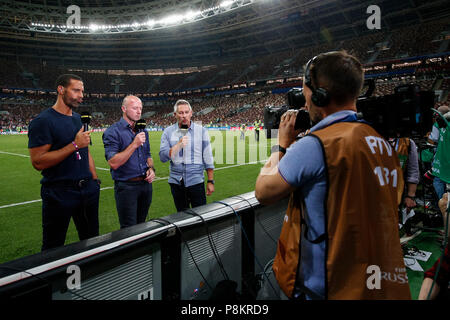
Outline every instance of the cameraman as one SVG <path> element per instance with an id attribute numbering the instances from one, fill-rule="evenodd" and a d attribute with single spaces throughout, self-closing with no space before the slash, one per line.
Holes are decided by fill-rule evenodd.
<path id="1" fill-rule="evenodd" d="M 294 142 L 299 132 L 293 129 L 297 114 L 289 111 L 282 116 L 279 131 L 279 151 L 273 153 L 257 178 L 254 195 L 263 204 L 274 203 L 290 194 L 290 199 L 279 240 L 273 269 L 279 285 L 285 294 L 292 299 L 411 299 L 399 240 L 397 211 L 404 183 L 399 161 L 391 146 L 371 127 L 357 119 L 356 104 L 364 79 L 361 63 L 354 57 L 344 52 L 329 52 L 317 56 L 310 60 L 306 66 L 303 88 L 307 106 L 313 126 L 307 136 Z M 380 279 L 380 273 L 392 275 Z M 374 269 L 378 271 L 378 277 L 373 275 Z"/>

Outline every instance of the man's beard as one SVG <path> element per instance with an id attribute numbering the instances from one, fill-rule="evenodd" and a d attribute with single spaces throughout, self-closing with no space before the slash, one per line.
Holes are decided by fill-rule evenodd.
<path id="1" fill-rule="evenodd" d="M 63 95 L 63 100 L 66 105 L 71 109 L 75 108 L 73 107 L 78 107 L 79 103 L 80 104 L 77 100 L 68 98 L 66 95 Z"/>

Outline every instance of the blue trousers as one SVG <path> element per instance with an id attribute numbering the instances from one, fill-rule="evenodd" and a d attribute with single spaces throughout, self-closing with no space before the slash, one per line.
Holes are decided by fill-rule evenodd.
<path id="1" fill-rule="evenodd" d="M 191 206 L 192 208 L 206 204 L 206 196 L 204 183 L 200 183 L 189 187 L 185 187 L 183 183 L 181 185 L 173 184 L 171 182 L 170 186 L 174 201 L 176 207 L 178 212 L 186 209 Z"/>
<path id="2" fill-rule="evenodd" d="M 114 188 L 115 194 L 116 206 L 119 218 L 120 228 L 124 228 L 145 222 L 147 217 L 152 200 L 152 184 L 144 180 L 142 181 L 115 181 Z"/>
<path id="3" fill-rule="evenodd" d="M 67 231 L 72 217 L 78 233 L 80 241 L 99 235 L 99 224 L 98 215 L 100 187 L 96 181 L 91 179 L 78 186 L 75 182 L 58 182 L 46 184 L 41 186 L 43 239 L 42 251 L 64 245 Z"/>

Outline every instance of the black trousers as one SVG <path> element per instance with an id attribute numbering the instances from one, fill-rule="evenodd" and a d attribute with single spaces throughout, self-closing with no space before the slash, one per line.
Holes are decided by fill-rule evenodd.
<path id="1" fill-rule="evenodd" d="M 121 229 L 141 223 L 145 222 L 152 200 L 152 184 L 144 180 L 142 181 L 115 181 L 114 190 L 116 203 L 116 207 L 118 212 L 120 227 Z"/>
<path id="2" fill-rule="evenodd" d="M 78 233 L 80 241 L 99 235 L 99 224 L 98 215 L 100 187 L 96 181 L 90 179 L 81 184 L 75 183 L 53 183 L 42 185 L 41 189 L 42 207 L 42 216 L 43 238 L 42 251 L 64 245 L 70 220 L 72 217 Z"/>
<path id="3" fill-rule="evenodd" d="M 174 184 L 170 184 L 171 190 L 173 196 L 174 202 L 178 212 L 186 209 L 190 207 L 194 208 L 202 205 L 206 204 L 206 196 L 205 187 L 203 182 L 189 187 L 185 187 L 183 181 L 180 185 Z"/>

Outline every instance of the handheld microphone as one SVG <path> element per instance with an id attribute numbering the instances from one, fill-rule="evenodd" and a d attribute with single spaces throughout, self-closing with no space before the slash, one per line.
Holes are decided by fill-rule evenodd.
<path id="1" fill-rule="evenodd" d="M 135 125 L 136 131 L 140 133 L 140 132 L 144 132 L 145 129 L 147 124 L 146 125 L 146 121 L 143 119 L 139 119 L 141 120 L 136 121 Z"/>
<path id="2" fill-rule="evenodd" d="M 188 125 L 181 125 L 180 130 L 180 131 L 183 137 L 184 136 L 187 134 L 189 126 L 188 128 Z"/>
<path id="3" fill-rule="evenodd" d="M 83 125 L 84 130 L 85 132 L 89 130 L 89 124 L 92 118 L 89 112 L 82 112 L 81 115 L 81 121 Z M 90 145 L 92 145 L 92 140 L 90 140 Z"/>
<path id="4" fill-rule="evenodd" d="M 136 121 L 135 126 L 136 131 L 139 133 L 144 132 L 146 127 L 146 121 L 143 119 L 139 119 L 141 120 Z M 141 148 L 143 145 L 142 143 Z"/>

